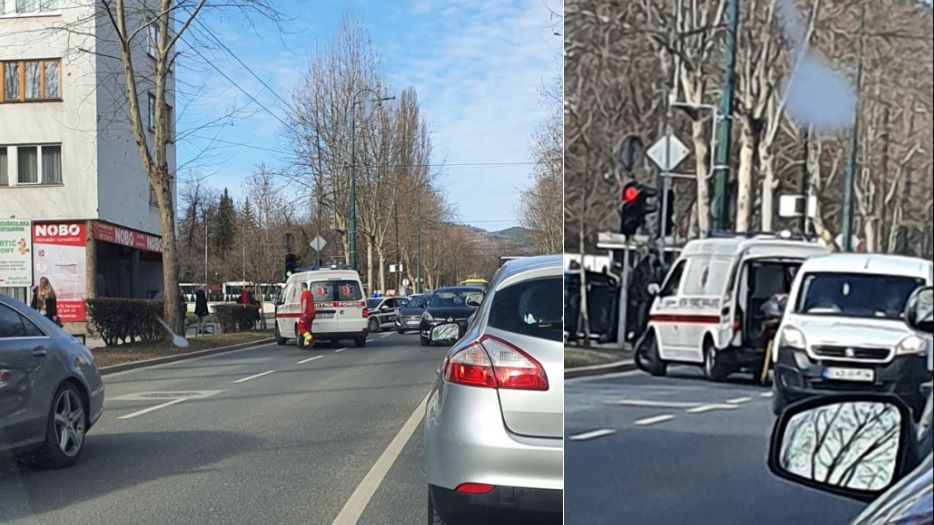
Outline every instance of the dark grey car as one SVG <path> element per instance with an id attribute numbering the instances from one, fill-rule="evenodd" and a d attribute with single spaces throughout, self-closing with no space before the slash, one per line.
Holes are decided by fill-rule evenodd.
<path id="1" fill-rule="evenodd" d="M 102 414 L 104 394 L 104 387 L 93 357 L 88 349 L 49 320 L 19 301 L 0 296 L 0 452 L 28 456 L 36 465 L 54 468 L 68 466 L 77 461 L 85 441 L 86 433 Z"/>

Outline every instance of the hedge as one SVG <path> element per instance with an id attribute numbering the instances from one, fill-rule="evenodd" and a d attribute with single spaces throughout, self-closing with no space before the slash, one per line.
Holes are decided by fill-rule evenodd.
<path id="1" fill-rule="evenodd" d="M 160 301 L 133 299 L 107 298 L 87 299 L 88 313 L 91 322 L 107 346 L 111 346 L 134 341 L 153 342 L 161 340 L 166 336 L 166 332 L 157 320 L 162 314 L 164 304 Z"/>
<path id="2" fill-rule="evenodd" d="M 253 329 L 255 322 L 260 319 L 259 306 L 255 305 L 229 304 L 213 305 L 214 313 L 224 332 L 245 331 Z"/>

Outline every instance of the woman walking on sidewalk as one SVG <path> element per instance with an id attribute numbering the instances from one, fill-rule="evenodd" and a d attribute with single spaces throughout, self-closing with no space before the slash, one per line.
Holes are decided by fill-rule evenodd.
<path id="1" fill-rule="evenodd" d="M 195 306 L 194 313 L 198 319 L 198 326 L 197 331 L 198 335 L 202 335 L 204 328 L 204 318 L 209 314 L 205 289 L 205 285 L 200 285 L 195 294 Z"/>
<path id="2" fill-rule="evenodd" d="M 44 276 L 39 279 L 39 284 L 33 287 L 33 293 L 31 303 L 31 307 L 36 310 L 55 323 L 62 327 L 62 324 L 57 312 L 57 301 L 55 292 L 48 279 Z"/>

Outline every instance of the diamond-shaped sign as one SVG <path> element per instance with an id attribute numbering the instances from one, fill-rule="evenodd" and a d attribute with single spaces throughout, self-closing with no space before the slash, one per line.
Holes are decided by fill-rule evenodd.
<path id="1" fill-rule="evenodd" d="M 319 236 L 316 236 L 313 240 L 309 242 L 310 247 L 317 252 L 320 252 L 327 244 L 325 240 Z"/>
<path id="2" fill-rule="evenodd" d="M 663 171 L 670 171 L 676 168 L 688 156 L 689 150 L 678 138 L 673 135 L 667 135 L 656 142 L 647 152 L 650 159 Z"/>

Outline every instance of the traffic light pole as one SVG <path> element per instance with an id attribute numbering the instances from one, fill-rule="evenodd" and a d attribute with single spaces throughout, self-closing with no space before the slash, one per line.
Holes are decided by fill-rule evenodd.
<path id="1" fill-rule="evenodd" d="M 732 113 L 736 80 L 736 61 L 739 14 L 739 0 L 729 0 L 727 10 L 727 23 L 726 46 L 724 55 L 723 88 L 720 104 L 720 112 L 723 119 L 718 123 L 714 173 L 714 194 L 711 209 L 711 229 L 715 231 L 725 229 L 729 222 L 726 199 L 727 180 L 730 170 L 730 152 L 732 132 Z"/>
<path id="2" fill-rule="evenodd" d="M 617 330 L 617 339 L 619 343 L 621 351 L 625 350 L 628 332 L 627 328 L 628 304 L 628 280 L 630 271 L 629 269 L 630 249 L 628 236 L 624 236 L 623 261 L 622 274 L 620 286 L 620 315 Z"/>

